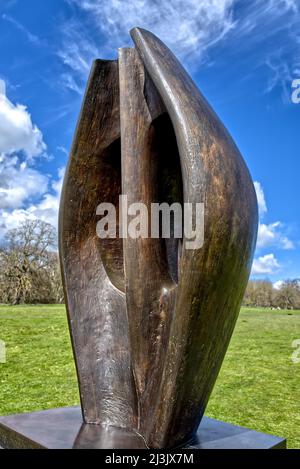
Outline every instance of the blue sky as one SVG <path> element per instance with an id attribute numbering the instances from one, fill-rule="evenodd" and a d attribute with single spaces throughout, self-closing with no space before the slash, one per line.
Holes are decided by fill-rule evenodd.
<path id="1" fill-rule="evenodd" d="M 300 277 L 300 210 L 299 206 L 300 180 L 299 136 L 300 104 L 291 102 L 292 82 L 300 76 L 300 0 L 130 0 L 126 1 L 114 0 L 0 0 L 0 236 L 26 217 L 40 217 L 56 225 L 57 212 L 61 183 L 89 69 L 93 58 L 116 58 L 117 47 L 131 45 L 128 30 L 135 25 L 151 30 L 170 46 L 188 70 L 201 90 L 228 128 L 244 156 L 256 184 L 260 208 L 260 224 L 258 244 L 253 269 L 253 276 L 257 278 L 269 278 L 274 282 L 287 278 Z"/>

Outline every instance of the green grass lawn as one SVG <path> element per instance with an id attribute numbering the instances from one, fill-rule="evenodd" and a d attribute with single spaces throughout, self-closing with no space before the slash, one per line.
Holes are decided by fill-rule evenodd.
<path id="1" fill-rule="evenodd" d="M 300 311 L 272 311 L 265 309 L 244 309 L 241 312 L 235 332 L 206 413 L 210 416 L 228 422 L 287 438 L 289 448 L 300 448 L 300 365 L 292 362 L 291 357 L 293 350 L 291 345 L 293 340 L 300 339 Z M 78 404 L 79 400 L 75 373 L 64 307 L 56 305 L 37 306 L 0 307 L 0 338 L 6 342 L 7 352 L 7 364 L 0 364 L 0 415 Z"/>

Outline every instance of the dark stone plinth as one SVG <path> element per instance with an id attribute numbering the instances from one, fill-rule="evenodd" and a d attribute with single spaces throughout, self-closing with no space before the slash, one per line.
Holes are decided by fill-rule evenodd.
<path id="1" fill-rule="evenodd" d="M 107 428 L 95 425 L 83 425 L 80 407 L 69 407 L 32 413 L 0 417 L 0 446 L 11 449 L 34 448 L 60 449 L 105 448 L 121 449 L 130 448 L 146 448 L 143 439 L 135 433 L 112 427 Z M 261 449 L 286 448 L 286 441 L 283 439 L 204 417 L 200 425 L 197 435 L 197 441 L 186 448 L 205 449 Z"/>

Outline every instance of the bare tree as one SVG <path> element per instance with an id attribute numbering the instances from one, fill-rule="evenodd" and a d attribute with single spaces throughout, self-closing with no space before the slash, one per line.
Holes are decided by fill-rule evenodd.
<path id="1" fill-rule="evenodd" d="M 274 289 L 272 283 L 268 280 L 250 280 L 247 287 L 244 299 L 244 305 L 249 306 L 257 306 L 268 307 L 273 306 L 274 302 Z"/>
<path id="2" fill-rule="evenodd" d="M 27 220 L 14 229 L 9 231 L 6 236 L 5 241 L 0 249 L 0 265 L 1 269 L 0 278 L 0 291 L 1 297 L 0 301 L 15 304 L 33 302 L 52 302 L 62 300 L 62 292 L 56 245 L 56 232 L 52 225 L 40 220 Z"/>
<path id="3" fill-rule="evenodd" d="M 276 304 L 282 308 L 287 309 L 296 309 L 300 308 L 300 282 L 299 278 L 294 280 L 285 280 L 276 294 Z"/>

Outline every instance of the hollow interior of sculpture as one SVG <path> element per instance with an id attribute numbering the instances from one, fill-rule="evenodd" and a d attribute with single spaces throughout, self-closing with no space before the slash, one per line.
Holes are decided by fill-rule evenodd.
<path id="1" fill-rule="evenodd" d="M 112 204 L 115 208 L 116 212 L 116 233 L 119 234 L 119 197 L 121 194 L 121 140 L 118 138 L 110 144 L 104 152 L 100 156 L 102 164 L 104 170 L 100 176 L 101 178 L 100 195 L 98 203 L 103 202 Z M 123 251 L 122 239 L 118 236 L 114 238 L 107 238 L 99 240 L 99 247 L 103 264 L 107 274 L 113 285 L 121 291 L 125 291 L 124 280 Z M 106 211 L 103 216 L 107 215 Z"/>
<path id="2" fill-rule="evenodd" d="M 180 160 L 175 133 L 170 118 L 166 112 L 153 121 L 150 131 L 153 151 L 152 156 L 156 176 L 153 180 L 154 190 L 156 197 L 152 202 L 161 204 L 167 202 L 170 206 L 175 203 L 183 205 L 183 187 Z M 108 178 L 102 178 L 101 185 L 101 199 L 113 204 L 116 209 L 116 226 L 117 238 L 101 239 L 100 248 L 102 261 L 108 276 L 113 284 L 120 290 L 124 292 L 124 265 L 122 240 L 120 236 L 119 216 L 120 212 L 119 199 L 121 192 L 121 148 L 120 139 L 116 139 L 101 156 L 102 163 Z M 170 238 L 162 238 L 163 233 L 162 226 L 162 211 L 160 211 L 159 227 L 161 247 L 167 262 L 169 274 L 174 282 L 178 283 L 178 263 L 181 240 L 174 237 L 174 227 L 175 221 L 174 211 L 170 210 Z M 151 228 L 149 225 L 149 237 Z"/>
<path id="3" fill-rule="evenodd" d="M 165 202 L 172 206 L 172 204 L 179 203 L 183 208 L 183 185 L 179 154 L 174 130 L 169 115 L 166 112 L 154 120 L 153 125 L 155 132 L 157 144 L 158 162 L 158 201 L 160 204 Z M 176 221 L 173 210 L 170 213 L 170 238 L 162 239 L 162 242 L 165 246 L 167 258 L 169 273 L 174 282 L 178 283 L 178 266 L 180 249 L 182 236 L 179 238 L 175 238 L 175 225 Z M 162 235 L 162 220 L 160 217 L 160 232 Z M 182 227 L 183 211 L 180 223 L 182 232 Z"/>

